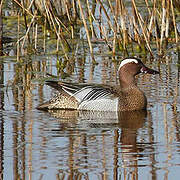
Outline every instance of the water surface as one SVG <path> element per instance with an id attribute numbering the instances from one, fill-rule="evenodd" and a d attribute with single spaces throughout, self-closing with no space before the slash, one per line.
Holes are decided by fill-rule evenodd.
<path id="1" fill-rule="evenodd" d="M 178 179 L 180 174 L 180 121 L 179 72 L 177 64 L 179 58 L 175 53 L 162 59 L 162 63 L 157 63 L 161 60 L 156 59 L 151 62 L 148 60 L 144 63 L 152 68 L 160 70 L 160 75 L 141 75 L 137 77 L 138 85 L 145 93 L 148 99 L 148 108 L 147 112 L 141 111 L 125 113 L 94 113 L 70 111 L 57 111 L 47 112 L 36 110 L 37 105 L 49 99 L 56 92 L 52 89 L 44 84 L 44 80 L 48 78 L 45 72 L 58 75 L 56 66 L 57 56 L 53 55 L 33 56 L 24 56 L 25 61 L 21 63 L 16 62 L 16 57 L 10 56 L 1 59 L 1 66 L 3 66 L 0 88 L 0 102 L 1 108 L 0 113 L 1 121 L 1 168 L 3 179 L 93 179 Z M 69 66 L 62 72 L 58 78 L 62 80 L 62 73 L 64 76 L 64 81 L 71 82 L 86 82 L 108 84 L 118 84 L 118 79 L 116 74 L 119 61 L 113 63 L 109 57 L 96 55 L 97 66 L 90 61 L 90 57 L 86 56 L 83 64 L 81 55 L 74 62 L 73 68 Z M 167 61 L 170 57 L 173 61 Z"/>

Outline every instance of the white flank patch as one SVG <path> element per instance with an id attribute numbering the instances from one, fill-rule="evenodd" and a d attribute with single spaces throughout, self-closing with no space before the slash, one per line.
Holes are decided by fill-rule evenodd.
<path id="1" fill-rule="evenodd" d="M 126 59 L 122 61 L 119 67 L 119 71 L 121 67 L 128 63 L 132 63 L 133 62 L 137 64 L 138 64 L 138 61 L 135 59 Z"/>

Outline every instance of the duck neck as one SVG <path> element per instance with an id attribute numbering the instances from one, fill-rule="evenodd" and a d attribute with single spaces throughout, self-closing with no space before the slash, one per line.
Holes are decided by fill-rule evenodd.
<path id="1" fill-rule="evenodd" d="M 119 76 L 120 85 L 122 90 L 125 90 L 131 88 L 136 87 L 136 81 L 134 76 L 130 76 L 130 77 L 123 74 L 123 76 Z"/>

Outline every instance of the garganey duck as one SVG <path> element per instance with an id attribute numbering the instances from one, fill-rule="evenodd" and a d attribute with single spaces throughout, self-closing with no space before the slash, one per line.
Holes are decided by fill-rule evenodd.
<path id="1" fill-rule="evenodd" d="M 52 99 L 38 106 L 38 109 L 44 110 L 53 109 L 83 110 L 104 111 L 129 111 L 146 109 L 147 103 L 147 99 L 143 91 L 142 91 L 136 86 L 135 76 L 140 73 L 159 74 L 159 72 L 155 70 L 149 68 L 144 65 L 140 59 L 134 57 L 130 57 L 122 60 L 118 70 L 120 84 L 115 86 L 102 85 L 94 84 L 86 84 L 70 83 L 55 81 L 47 81 L 46 84 L 56 89 L 59 93 L 55 95 Z"/>

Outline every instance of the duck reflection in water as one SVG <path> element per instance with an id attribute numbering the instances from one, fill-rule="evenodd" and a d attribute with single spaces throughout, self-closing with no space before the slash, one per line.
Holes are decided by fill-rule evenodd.
<path id="1" fill-rule="evenodd" d="M 138 131 L 139 129 L 144 127 L 145 122 L 150 116 L 150 112 L 144 111 L 146 110 L 137 111 L 121 112 L 117 112 L 117 114 L 111 112 L 79 111 L 74 111 L 52 110 L 48 112 L 53 116 L 56 117 L 59 124 L 59 130 L 56 129 L 56 136 L 61 135 L 67 131 L 73 136 L 73 144 L 76 144 L 76 138 L 79 143 L 79 135 L 84 138 L 89 141 L 89 133 L 91 134 L 94 128 L 96 133 L 92 136 L 95 138 L 103 137 L 105 133 L 107 138 L 108 133 L 113 131 L 114 137 L 110 141 L 108 140 L 105 144 L 105 151 L 110 151 L 113 153 L 109 156 L 110 157 L 106 156 L 107 167 L 113 166 L 113 170 L 114 176 L 120 177 L 119 173 L 120 169 L 127 173 L 123 176 L 137 176 L 138 170 L 138 163 L 140 155 L 144 151 L 145 147 L 144 148 L 142 144 L 140 147 L 138 141 L 137 143 Z M 86 151 L 86 156 L 90 157 L 93 156 L 88 154 L 93 151 L 94 151 L 93 146 L 95 149 L 98 145 L 94 143 L 91 147 L 87 146 L 88 151 Z M 81 144 L 77 147 L 71 146 L 74 152 L 80 151 L 76 148 L 81 149 Z M 108 159 L 113 156 L 113 160 L 113 164 L 108 164 L 111 160 Z M 73 159 L 74 159 L 73 163 L 76 163 L 77 158 L 75 153 Z M 104 146 L 104 144 L 98 144 L 99 146 Z M 86 145 L 92 142 L 86 142 Z M 93 165 L 87 164 L 88 167 Z M 88 164 L 90 161 L 87 161 Z"/>
<path id="2" fill-rule="evenodd" d="M 150 117 L 150 112 L 144 111 L 136 111 L 134 112 L 129 112 L 123 115 L 125 117 L 119 121 L 119 124 L 121 128 L 121 134 L 120 138 L 121 146 L 121 152 L 122 166 L 124 170 L 124 173 L 130 176 L 132 176 L 133 179 L 138 179 L 138 167 L 140 163 L 138 163 L 143 155 L 143 151 L 144 151 L 146 147 L 142 145 L 141 144 L 140 146 L 141 142 L 138 142 L 137 137 L 138 139 L 138 133 L 139 129 L 143 128 L 145 122 L 148 116 L 148 120 Z"/>

